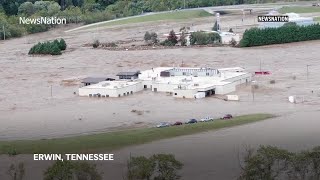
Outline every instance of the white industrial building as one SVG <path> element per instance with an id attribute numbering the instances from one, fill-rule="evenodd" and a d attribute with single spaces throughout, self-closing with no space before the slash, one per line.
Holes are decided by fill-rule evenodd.
<path id="1" fill-rule="evenodd" d="M 243 68 L 227 68 L 223 69 L 201 68 L 171 67 L 159 67 L 158 68 L 154 68 L 145 71 L 141 71 L 137 79 L 133 80 L 113 81 L 105 81 L 92 85 L 83 87 L 79 89 L 79 96 L 86 96 L 109 97 L 117 97 L 126 96 L 142 90 L 144 89 L 156 92 L 164 92 L 172 94 L 173 97 L 184 98 L 201 98 L 217 94 L 221 95 L 230 93 L 235 91 L 237 85 L 250 82 L 251 80 L 251 73 L 245 72 Z"/>
<path id="2" fill-rule="evenodd" d="M 79 88 L 79 96 L 100 97 L 116 97 L 127 96 L 136 92 L 143 90 L 142 82 L 140 81 L 103 81 L 96 84 L 91 84 L 93 85 L 86 86 Z"/>

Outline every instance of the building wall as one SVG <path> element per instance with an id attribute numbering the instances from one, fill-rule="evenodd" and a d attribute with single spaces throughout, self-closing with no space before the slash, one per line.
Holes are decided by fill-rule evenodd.
<path id="1" fill-rule="evenodd" d="M 245 83 L 250 83 L 252 79 L 250 78 L 252 77 L 250 73 L 246 73 L 248 74 L 243 74 L 243 75 L 231 78 L 229 78 L 225 77 L 228 78 L 223 81 L 225 82 L 236 82 L 236 85 L 239 85 Z"/>
<path id="2" fill-rule="evenodd" d="M 173 92 L 174 89 L 178 87 L 178 85 L 176 84 L 172 84 L 156 83 L 152 83 L 152 92 L 153 90 L 154 92 L 156 87 L 157 90 L 156 91 L 159 92 Z"/>
<path id="3" fill-rule="evenodd" d="M 79 88 L 79 96 L 90 96 L 90 94 L 92 95 L 99 94 L 102 96 L 116 97 L 126 96 L 131 94 L 131 92 L 134 93 L 143 90 L 143 88 L 142 83 L 139 83 L 132 85 L 121 88 L 114 89 L 100 88 Z"/>
<path id="4" fill-rule="evenodd" d="M 197 92 L 196 90 L 192 89 L 185 89 L 187 90 L 179 89 L 174 89 L 173 92 L 173 97 L 180 98 L 194 98 L 194 97 Z"/>
<path id="5" fill-rule="evenodd" d="M 236 82 L 227 84 L 223 85 L 220 85 L 216 86 L 215 93 L 221 95 L 227 94 L 232 92 L 236 91 Z"/>

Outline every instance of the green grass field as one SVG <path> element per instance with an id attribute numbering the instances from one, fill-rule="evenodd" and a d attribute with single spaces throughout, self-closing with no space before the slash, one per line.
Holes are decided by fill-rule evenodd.
<path id="1" fill-rule="evenodd" d="M 320 12 L 320 7 L 315 7 L 309 6 L 311 7 L 305 7 L 294 6 L 290 7 L 284 7 L 279 10 L 280 13 L 288 13 L 292 12 L 297 13 L 307 13 Z"/>
<path id="2" fill-rule="evenodd" d="M 15 154 L 13 153 L 22 154 L 45 153 L 78 153 L 101 152 L 106 152 L 134 145 L 142 144 L 158 140 L 176 137 L 179 136 L 187 135 L 229 127 L 251 123 L 274 117 L 272 114 L 252 114 L 250 115 L 245 115 L 236 117 L 230 120 L 218 120 L 194 124 L 187 124 L 179 126 L 174 126 L 163 128 L 146 128 L 133 130 L 129 130 L 89 135 L 56 139 L 36 140 L 6 141 L 0 141 L 0 154 Z"/>
<path id="3" fill-rule="evenodd" d="M 107 26 L 120 25 L 136 23 L 149 22 L 153 21 L 170 20 L 184 20 L 194 18 L 198 18 L 211 16 L 213 15 L 207 12 L 208 11 L 200 10 L 190 10 L 186 11 L 174 11 L 165 13 L 155 14 L 144 16 L 130 18 L 116 21 L 106 22 L 95 26 L 91 26 L 84 29 L 86 29 L 98 27 L 103 27 Z"/>

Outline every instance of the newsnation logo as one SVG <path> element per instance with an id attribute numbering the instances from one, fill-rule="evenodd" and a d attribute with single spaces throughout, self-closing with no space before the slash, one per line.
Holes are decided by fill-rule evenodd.
<path id="1" fill-rule="evenodd" d="M 267 15 L 265 16 L 258 16 L 258 22 L 289 22 L 289 17 L 287 16 L 278 16 L 280 15 L 276 16 Z"/>

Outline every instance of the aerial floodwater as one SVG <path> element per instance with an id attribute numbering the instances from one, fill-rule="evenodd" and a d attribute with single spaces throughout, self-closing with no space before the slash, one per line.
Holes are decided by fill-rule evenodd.
<path id="1" fill-rule="evenodd" d="M 320 40 L 241 48 L 230 45 L 182 46 L 147 45 L 144 36 L 146 32 L 156 32 L 160 41 L 165 40 L 172 29 L 176 32 L 188 26 L 191 31 L 211 30 L 215 17 L 210 14 L 218 8 L 203 8 L 206 12 L 203 16 L 186 20 L 168 20 L 139 22 L 139 17 L 123 19 L 127 23 L 121 24 L 117 19 L 108 25 L 103 23 L 81 27 L 79 23 L 53 28 L 49 31 L 0 41 L 0 153 L 0 180 L 7 176 L 7 171 L 11 162 L 24 162 L 26 169 L 26 179 L 43 179 L 43 174 L 53 162 L 44 160 L 50 156 L 36 150 L 42 145 L 48 146 L 41 150 L 49 152 L 54 142 L 72 152 L 66 152 L 74 160 L 88 160 L 97 164 L 97 169 L 105 174 L 105 179 L 122 180 L 126 172 L 129 158 L 133 156 L 151 156 L 155 154 L 173 154 L 184 166 L 179 172 L 184 180 L 234 180 L 238 178 L 244 164 L 243 157 L 248 146 L 257 149 L 261 145 L 270 145 L 296 152 L 312 148 L 320 145 L 320 67 L 319 58 Z M 141 82 L 118 79 L 117 74 L 121 72 L 137 72 L 145 75 L 143 81 L 149 82 L 151 76 L 148 72 L 164 69 L 174 73 L 177 81 L 189 81 L 178 76 L 175 67 L 183 67 L 187 69 L 209 69 L 216 73 L 218 69 L 236 67 L 245 71 L 245 76 L 237 71 L 241 83 L 235 85 L 235 91 L 218 94 L 203 98 L 177 97 L 171 92 L 152 91 L 144 87 Z M 211 118 L 218 119 L 228 114 L 235 116 L 258 114 L 269 114 L 272 118 L 234 126 L 225 126 L 194 133 L 187 133 L 174 136 L 161 133 L 161 138 L 152 139 L 153 133 L 169 132 L 170 129 L 195 126 L 183 124 L 192 119 Z M 257 26 L 257 15 L 265 15 L 268 11 L 283 7 L 280 3 L 266 5 L 248 5 L 254 14 L 244 14 L 247 5 L 227 6 L 226 14 L 221 13 L 221 28 L 226 32 L 232 27 L 235 32 L 242 35 L 246 29 Z M 35 43 L 64 38 L 68 48 L 60 55 L 28 55 L 29 50 Z M 108 84 L 113 89 L 121 88 L 132 85 L 142 85 L 121 97 L 111 96 L 92 97 L 95 90 L 89 88 L 103 89 Z M 96 149 L 87 148 L 86 144 L 80 144 L 81 151 L 77 152 L 70 144 L 77 143 L 74 139 L 65 142 L 61 138 L 82 136 L 88 142 L 107 142 L 98 144 Z M 115 80 L 87 87 L 82 80 L 88 77 L 106 77 Z M 145 133 L 137 139 L 133 136 L 126 137 L 113 144 L 109 140 L 122 133 L 140 131 Z M 207 77 L 214 85 L 225 84 L 232 78 L 224 77 L 216 81 Z M 320 12 L 303 13 L 304 17 L 320 18 Z M 171 83 L 163 80 L 173 75 L 169 74 L 162 79 L 153 74 L 154 81 L 161 79 L 164 86 Z M 198 76 L 190 75 L 194 87 L 199 85 L 194 81 L 203 82 Z M 54 159 L 63 161 L 61 152 L 53 152 Z M 96 139 L 89 135 L 106 133 L 110 137 L 102 136 Z M 226 94 L 240 99 L 228 101 Z M 94 47 L 97 38 L 103 46 Z M 166 127 L 178 122 L 182 126 Z M 100 161 L 92 157 L 100 157 L 107 161 Z M 195 124 L 205 126 L 207 121 Z M 164 124 L 165 128 L 155 128 L 160 125 Z M 132 23 L 133 19 L 140 23 Z"/>

